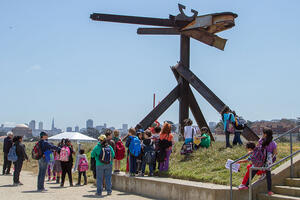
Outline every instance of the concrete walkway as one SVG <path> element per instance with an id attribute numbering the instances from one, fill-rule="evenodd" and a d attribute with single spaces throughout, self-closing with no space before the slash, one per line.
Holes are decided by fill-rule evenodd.
<path id="1" fill-rule="evenodd" d="M 76 187 L 70 187 L 60 188 L 58 184 L 50 183 L 45 182 L 45 188 L 49 191 L 40 193 L 36 191 L 36 187 L 37 177 L 30 172 L 22 171 L 21 174 L 20 180 L 24 185 L 16 187 L 12 186 L 12 175 L 4 176 L 0 175 L 0 199 L 7 200 L 31 200 L 36 199 L 59 200 L 64 200 L 68 199 L 73 200 L 94 199 L 100 198 L 94 195 L 96 191 L 96 187 L 90 184 L 91 185 Z M 102 193 L 104 196 L 100 199 L 120 200 L 118 199 L 135 200 L 147 200 L 151 199 L 140 196 L 134 195 L 114 190 L 111 196 L 106 196 L 106 191 Z M 66 186 L 68 186 L 68 180 L 66 180 Z"/>

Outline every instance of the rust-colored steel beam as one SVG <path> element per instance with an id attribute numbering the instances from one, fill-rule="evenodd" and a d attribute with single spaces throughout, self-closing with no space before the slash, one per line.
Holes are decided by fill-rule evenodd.
<path id="1" fill-rule="evenodd" d="M 145 129 L 146 129 L 151 126 L 153 122 L 159 118 L 172 104 L 177 100 L 180 94 L 180 86 L 178 85 L 159 103 L 140 123 L 139 124 Z"/>
<path id="2" fill-rule="evenodd" d="M 137 24 L 144 25 L 161 26 L 170 27 L 177 27 L 173 21 L 169 19 L 155 18 L 146 17 L 130 16 L 120 15 L 106 14 L 98 13 L 94 13 L 90 15 L 90 17 L 91 19 L 97 21 L 115 22 L 120 23 Z"/>
<path id="3" fill-rule="evenodd" d="M 188 92 L 189 106 L 194 117 L 199 128 L 206 127 L 207 127 L 209 131 L 209 135 L 210 135 L 212 141 L 216 141 L 215 140 L 208 125 L 202 112 L 191 89 L 192 88 L 188 87 Z M 180 76 L 176 70 L 175 71 L 174 67 L 171 67 L 171 69 L 178 83 L 180 83 L 179 80 Z"/>
<path id="4" fill-rule="evenodd" d="M 196 29 L 186 30 L 182 31 L 181 34 L 185 35 L 199 41 L 203 43 L 221 50 L 224 50 L 227 40 L 219 37 L 218 36 L 208 32 L 203 29 L 202 29 L 198 28 L 200 29 Z"/>
<path id="5" fill-rule="evenodd" d="M 175 67 L 176 71 L 186 80 L 205 98 L 219 113 L 221 113 L 226 105 L 204 84 L 195 74 L 188 69 L 183 66 L 183 65 L 179 63 Z"/>
<path id="6" fill-rule="evenodd" d="M 223 111 L 226 105 L 203 83 L 195 74 L 188 69 L 183 66 L 179 63 L 174 67 L 178 73 L 194 87 L 208 102 L 209 103 L 220 113 Z M 246 127 L 243 131 L 242 135 L 249 141 L 258 141 L 259 137 L 248 127 Z"/>
<path id="7" fill-rule="evenodd" d="M 137 34 L 148 35 L 180 35 L 180 32 L 175 28 L 138 28 L 137 30 Z"/>

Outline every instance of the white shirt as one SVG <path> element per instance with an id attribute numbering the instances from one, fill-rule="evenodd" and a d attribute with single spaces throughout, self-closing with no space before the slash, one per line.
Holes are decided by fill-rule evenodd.
<path id="1" fill-rule="evenodd" d="M 185 126 L 184 129 L 184 138 L 187 139 L 192 139 L 193 135 L 193 134 L 196 135 L 196 131 L 194 129 L 192 126 Z M 193 129 L 194 130 L 194 134 L 193 131 Z"/>

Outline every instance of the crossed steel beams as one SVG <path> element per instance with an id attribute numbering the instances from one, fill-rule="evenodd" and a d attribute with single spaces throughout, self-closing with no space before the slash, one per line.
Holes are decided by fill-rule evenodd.
<path id="1" fill-rule="evenodd" d="M 97 21 L 102 21 L 124 23 L 145 25 L 158 26 L 161 28 L 139 28 L 137 31 L 138 34 L 165 35 L 180 35 L 180 61 L 178 65 L 172 68 L 172 70 L 177 80 L 178 84 L 157 107 L 154 108 L 140 123 L 143 128 L 147 128 L 165 111 L 178 99 L 179 101 L 179 114 L 180 132 L 183 133 L 183 120 L 189 117 L 189 108 L 190 108 L 199 127 L 208 126 L 189 85 L 191 84 L 220 114 L 226 105 L 199 79 L 189 70 L 190 60 L 190 38 L 193 38 L 201 42 L 219 49 L 223 51 L 227 40 L 219 37 L 214 34 L 231 28 L 235 25 L 235 20 L 237 14 L 229 12 L 216 13 L 199 16 L 197 11 L 191 10 L 193 16 L 189 17 L 184 12 L 185 6 L 179 4 L 178 6 L 180 13 L 176 16 L 170 15 L 168 19 L 118 15 L 95 13 L 91 14 L 90 19 Z M 258 140 L 258 136 L 250 129 L 247 126 L 242 135 L 248 140 Z M 214 139 L 210 133 L 212 140 Z"/>
<path id="2" fill-rule="evenodd" d="M 155 120 L 172 105 L 175 101 L 181 97 L 180 91 L 180 87 L 182 83 L 180 82 L 180 78 L 184 79 L 190 84 L 210 103 L 219 113 L 223 111 L 224 107 L 226 106 L 207 86 L 192 72 L 187 68 L 180 63 L 178 64 L 171 68 L 177 81 L 178 81 L 178 85 L 162 100 L 160 104 L 159 104 L 139 123 L 144 127 L 149 127 L 153 122 Z M 192 112 L 199 127 L 208 126 L 199 106 L 194 96 L 190 86 L 188 86 L 187 95 L 189 106 Z M 246 127 L 242 134 L 247 140 L 252 141 L 256 141 L 260 138 L 248 127 Z M 212 139 L 214 137 L 210 134 Z"/>

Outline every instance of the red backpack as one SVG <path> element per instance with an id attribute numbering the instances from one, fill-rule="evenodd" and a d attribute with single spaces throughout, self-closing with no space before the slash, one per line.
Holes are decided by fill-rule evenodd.
<path id="1" fill-rule="evenodd" d="M 119 140 L 116 144 L 115 148 L 116 150 L 115 155 L 115 159 L 120 160 L 122 160 L 125 156 L 125 147 L 121 140 Z"/>
<path id="2" fill-rule="evenodd" d="M 34 160 L 38 160 L 41 159 L 43 155 L 41 147 L 40 142 L 36 142 L 36 143 L 33 149 L 32 150 L 32 157 Z"/>

